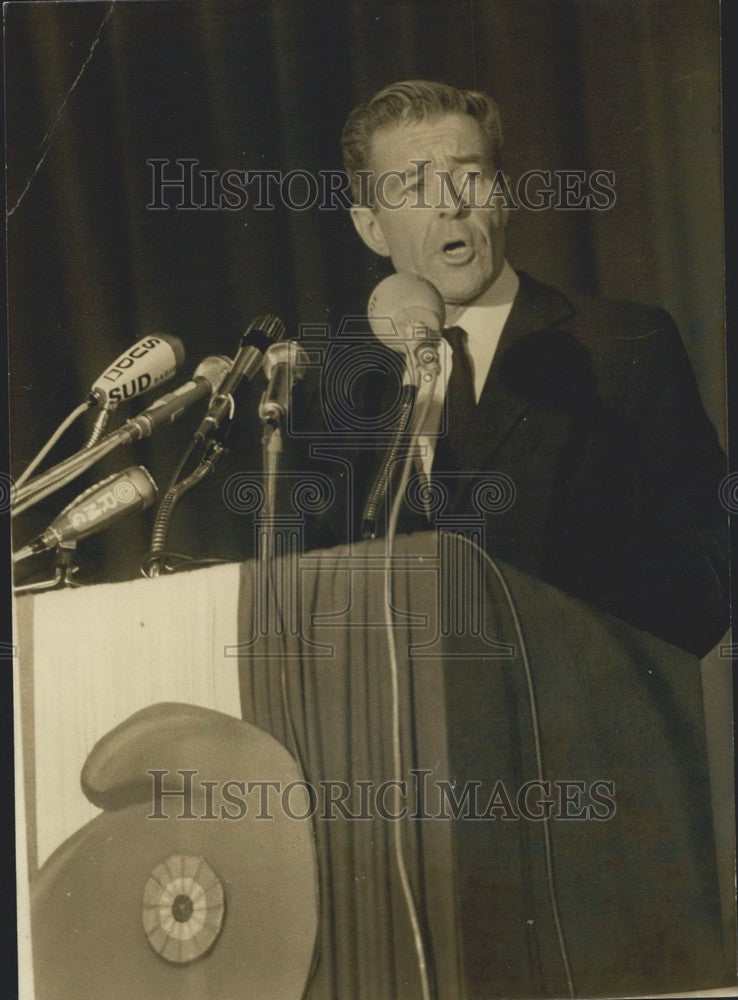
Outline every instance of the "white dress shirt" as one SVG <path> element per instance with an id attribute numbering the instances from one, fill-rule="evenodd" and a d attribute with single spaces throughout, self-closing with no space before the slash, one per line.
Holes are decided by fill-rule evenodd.
<path id="1" fill-rule="evenodd" d="M 452 325 L 463 328 L 468 334 L 467 346 L 473 372 L 475 395 L 478 403 L 488 376 L 504 325 L 509 315 L 519 287 L 519 277 L 505 260 L 501 273 L 492 285 L 459 315 Z M 430 479 L 436 437 L 440 423 L 446 391 L 452 368 L 452 351 L 446 340 L 442 340 L 440 354 L 441 369 L 419 440 L 421 447 L 421 468 Z"/>

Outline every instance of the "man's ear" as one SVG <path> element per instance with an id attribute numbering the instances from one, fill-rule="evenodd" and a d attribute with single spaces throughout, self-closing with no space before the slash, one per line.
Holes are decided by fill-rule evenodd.
<path id="1" fill-rule="evenodd" d="M 376 214 L 368 206 L 353 206 L 350 210 L 352 220 L 357 232 L 363 241 L 369 248 L 380 256 L 389 257 L 391 252 Z"/>

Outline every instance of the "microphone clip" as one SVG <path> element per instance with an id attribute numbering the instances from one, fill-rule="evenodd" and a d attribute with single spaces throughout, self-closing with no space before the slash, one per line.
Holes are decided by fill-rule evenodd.
<path id="1" fill-rule="evenodd" d="M 234 396 L 230 393 L 218 393 L 211 398 L 207 414 L 202 421 L 194 436 L 197 442 L 205 441 L 220 429 L 222 422 L 226 419 L 226 427 L 230 426 L 235 416 L 236 406 Z"/>
<path id="2" fill-rule="evenodd" d="M 62 588 L 66 586 L 73 588 L 79 588 L 88 585 L 86 581 L 82 581 L 76 578 L 80 568 L 76 561 L 77 541 L 60 543 L 54 550 L 55 562 L 54 576 L 40 581 L 14 587 L 14 594 L 19 595 Z"/>

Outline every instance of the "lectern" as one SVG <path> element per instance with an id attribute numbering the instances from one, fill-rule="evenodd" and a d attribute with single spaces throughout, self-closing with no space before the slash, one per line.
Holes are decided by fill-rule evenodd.
<path id="1" fill-rule="evenodd" d="M 384 540 L 278 559 L 266 567 L 255 562 L 19 602 L 22 654 L 32 659 L 36 709 L 23 711 L 37 757 L 27 761 L 38 802 L 52 802 L 53 761 L 38 767 L 39 728 L 53 723 L 55 683 L 60 691 L 88 676 L 84 651 L 63 652 L 81 621 L 115 620 L 116 641 L 96 656 L 96 685 L 115 701 L 115 711 L 94 706 L 89 688 L 73 692 L 81 717 L 55 729 L 67 746 L 56 757 L 79 775 L 95 742 L 103 740 L 84 770 L 88 778 L 114 734 L 116 752 L 105 757 L 110 772 L 85 787 L 105 810 L 90 820 L 90 805 L 78 791 L 64 821 L 66 837 L 85 821 L 114 830 L 126 807 L 99 792 L 129 781 L 141 790 L 161 761 L 166 770 L 209 770 L 208 754 L 198 747 L 198 712 L 214 709 L 242 717 L 222 723 L 230 741 L 239 724 L 279 745 L 284 772 L 249 765 L 246 742 L 230 777 L 275 785 L 243 795 L 248 814 L 238 822 L 296 831 L 314 844 L 315 948 L 300 987 L 309 1000 L 367 1000 L 422 997 L 421 955 L 434 997 L 452 1000 L 501 997 L 618 995 L 708 988 L 726 982 L 698 660 L 490 558 L 467 538 L 430 533 L 399 537 L 390 558 Z M 58 845 L 42 812 L 29 807 L 35 907 L 34 950 L 43 963 L 53 934 L 45 915 L 68 885 L 84 878 L 72 839 Z M 210 951 L 157 978 L 152 996 L 221 996 L 207 970 L 219 957 L 217 939 Z M 120 898 L 112 869 L 84 913 L 74 913 L 78 935 L 93 935 L 97 906 L 109 913 Z M 120 927 L 144 952 L 130 948 L 131 976 L 141 976 L 137 961 L 167 964 L 148 944 L 144 924 Z M 241 926 L 242 947 L 227 955 L 233 984 L 248 974 L 254 945 Z M 177 755 L 165 751 L 165 734 L 182 701 L 197 707 L 179 732 Z M 140 891 L 152 873 L 133 832 L 126 841 L 126 879 L 140 852 Z M 305 943 L 305 926 L 293 913 L 279 933 Z M 236 908 L 265 881 L 239 884 Z M 224 883 L 223 936 L 228 928 L 230 886 Z M 142 725 L 151 751 L 135 753 Z M 53 644 L 43 621 L 48 615 L 57 622 Z M 50 861 L 39 844 L 58 847 Z M 395 660 L 387 643 L 390 620 Z M 147 683 L 131 684 L 130 670 Z"/>

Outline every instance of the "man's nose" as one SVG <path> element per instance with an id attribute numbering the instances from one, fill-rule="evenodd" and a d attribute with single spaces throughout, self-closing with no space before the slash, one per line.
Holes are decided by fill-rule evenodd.
<path id="1" fill-rule="evenodd" d="M 439 184 L 436 195 L 437 199 L 436 204 L 442 217 L 453 218 L 468 212 L 470 207 L 471 200 L 470 185 L 457 186 L 449 177 L 445 182 Z"/>
<path id="2" fill-rule="evenodd" d="M 457 198 L 452 202 L 447 196 L 445 205 L 439 205 L 439 212 L 442 218 L 453 218 L 465 216 L 469 211 L 468 199 L 462 198 Z"/>

